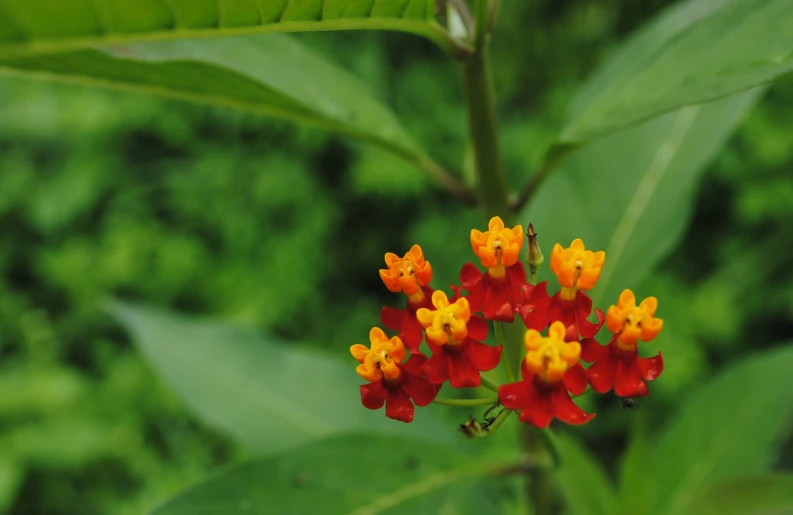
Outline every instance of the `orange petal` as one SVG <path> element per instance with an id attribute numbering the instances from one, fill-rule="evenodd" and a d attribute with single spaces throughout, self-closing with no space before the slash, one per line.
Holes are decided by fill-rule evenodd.
<path id="1" fill-rule="evenodd" d="M 357 360 L 362 363 L 367 354 L 369 353 L 370 349 L 364 345 L 360 344 L 355 344 L 350 347 L 350 351 L 353 357 Z"/>

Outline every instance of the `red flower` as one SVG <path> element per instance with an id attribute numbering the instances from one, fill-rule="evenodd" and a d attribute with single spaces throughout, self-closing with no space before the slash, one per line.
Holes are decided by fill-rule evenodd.
<path id="1" fill-rule="evenodd" d="M 564 323 L 565 327 L 575 326 L 582 338 L 591 338 L 597 333 L 603 322 L 603 313 L 599 310 L 595 310 L 599 322 L 593 323 L 588 321 L 592 308 L 592 300 L 582 291 L 594 288 L 600 275 L 605 258 L 605 251 L 594 252 L 586 250 L 582 240 L 576 238 L 569 248 L 563 248 L 560 244 L 556 244 L 552 252 L 550 265 L 562 288 L 552 298 L 547 295 L 547 283 L 541 283 L 533 287 L 528 285 L 523 288 L 527 299 L 524 305 L 520 307 L 519 314 L 528 328 L 540 331 L 556 320 Z"/>
<path id="2" fill-rule="evenodd" d="M 523 243 L 523 227 L 519 225 L 511 229 L 505 228 L 501 217 L 493 217 L 489 223 L 489 229 L 484 233 L 475 229 L 471 230 L 470 241 L 474 252 L 480 259 L 481 264 L 488 269 L 484 275 L 473 263 L 466 263 L 460 273 L 461 286 L 468 291 L 467 297 L 472 311 L 482 311 L 486 319 L 512 322 L 517 309 L 524 299 L 522 285 L 526 283 L 526 273 L 522 263 L 517 260 Z"/>
<path id="3" fill-rule="evenodd" d="M 380 270 L 380 276 L 387 288 L 393 292 L 404 292 L 407 296 L 407 304 L 404 310 L 386 307 L 381 310 L 381 322 L 385 327 L 398 332 L 398 336 L 411 351 L 411 353 L 417 352 L 423 340 L 422 328 L 416 318 L 416 311 L 422 307 L 431 307 L 430 300 L 433 291 L 429 284 L 432 278 L 432 269 L 430 263 L 424 259 L 422 250 L 419 245 L 414 245 L 404 257 L 391 253 L 385 254 L 385 261 L 388 268 Z"/>
<path id="4" fill-rule="evenodd" d="M 599 393 L 605 393 L 614 388 L 615 394 L 620 397 L 640 397 L 648 395 L 649 391 L 645 382 L 654 380 L 663 372 L 664 364 L 661 353 L 651 358 L 639 358 L 638 353 L 638 340 L 649 341 L 655 338 L 660 332 L 663 326 L 663 320 L 654 317 L 657 307 L 657 300 L 653 297 L 646 298 L 637 308 L 635 296 L 631 290 L 625 290 L 620 296 L 618 304 L 609 308 L 606 317 L 606 326 L 615 334 L 606 346 L 599 345 L 593 338 L 582 339 L 582 360 L 593 363 L 587 371 L 587 378 L 593 389 Z"/>
<path id="5" fill-rule="evenodd" d="M 453 388 L 476 387 L 481 383 L 480 372 L 495 368 L 500 361 L 502 348 L 489 346 L 480 342 L 487 337 L 488 327 L 484 319 L 471 315 L 470 307 L 467 298 L 460 298 L 451 305 L 444 291 L 435 291 L 432 296 L 432 303 L 436 309 L 432 310 L 422 308 L 417 311 L 417 317 L 422 326 L 426 328 L 427 341 L 433 353 L 423 367 L 427 379 L 434 384 L 441 384 L 448 380 Z"/>
<path id="6" fill-rule="evenodd" d="M 414 405 L 425 406 L 431 403 L 439 390 L 423 377 L 422 368 L 427 358 L 420 354 L 413 354 L 404 364 L 405 349 L 401 340 L 397 336 L 389 339 L 381 329 L 373 327 L 370 333 L 370 348 L 360 344 L 353 345 L 350 349 L 351 353 L 360 364 L 356 369 L 357 373 L 370 383 L 360 386 L 361 401 L 364 406 L 372 410 L 380 409 L 385 404 L 387 417 L 405 422 L 411 422 L 414 417 Z"/>
<path id="7" fill-rule="evenodd" d="M 524 285 L 525 301 L 518 311 L 527 328 L 542 331 L 553 321 L 560 321 L 567 327 L 574 326 L 582 338 L 591 338 L 595 336 L 601 327 L 605 318 L 601 310 L 595 309 L 598 320 L 595 324 L 588 320 L 592 310 L 592 299 L 582 291 L 575 290 L 571 299 L 564 298 L 564 289 L 551 297 L 547 294 L 547 282 L 543 282 L 534 286 Z"/>
<path id="8" fill-rule="evenodd" d="M 565 342 L 566 330 L 562 322 L 556 321 L 550 327 L 548 337 L 544 337 L 536 330 L 528 330 L 524 342 L 528 353 L 521 366 L 522 376 L 521 381 L 500 386 L 498 394 L 501 403 L 507 408 L 520 411 L 519 419 L 525 423 L 541 428 L 548 427 L 553 417 L 573 425 L 585 424 L 596 415 L 583 412 L 572 400 L 569 391 L 578 396 L 587 388 L 586 372 L 578 361 L 581 349 L 577 341 Z"/>
<path id="9" fill-rule="evenodd" d="M 428 286 L 421 287 L 422 296 L 414 295 L 408 297 L 406 308 L 402 310 L 385 306 L 382 308 L 380 316 L 381 323 L 387 328 L 398 332 L 397 336 L 402 340 L 412 353 L 418 353 L 423 339 L 423 329 L 416 316 L 417 309 L 431 307 L 431 297 L 434 291 Z"/>

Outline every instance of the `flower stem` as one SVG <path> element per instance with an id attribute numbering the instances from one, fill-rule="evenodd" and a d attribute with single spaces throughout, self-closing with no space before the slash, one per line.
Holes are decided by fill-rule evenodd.
<path id="1" fill-rule="evenodd" d="M 442 405 L 466 407 L 477 406 L 487 406 L 496 404 L 498 401 L 498 397 L 487 397 L 489 398 L 467 399 L 436 398 L 433 403 Z"/>
<path id="2" fill-rule="evenodd" d="M 483 375 L 481 375 L 481 386 L 482 386 L 491 390 L 497 393 L 500 385 L 489 379 Z"/>
<path id="3" fill-rule="evenodd" d="M 508 383 L 514 383 L 516 380 L 512 370 L 511 360 L 508 352 L 503 352 L 503 348 L 505 350 L 502 324 L 499 320 L 494 322 L 496 342 L 502 347 L 502 363 Z"/>
<path id="4" fill-rule="evenodd" d="M 489 436 L 500 427 L 500 426 L 514 411 L 509 409 L 505 407 L 487 428 L 483 430 L 480 434 L 475 437 L 480 438 L 485 438 Z"/>

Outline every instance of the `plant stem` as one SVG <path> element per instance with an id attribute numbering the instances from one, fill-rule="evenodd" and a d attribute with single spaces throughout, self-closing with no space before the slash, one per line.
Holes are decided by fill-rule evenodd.
<path id="1" fill-rule="evenodd" d="M 434 403 L 442 405 L 466 407 L 477 406 L 487 406 L 496 404 L 498 401 L 498 397 L 488 397 L 490 398 L 467 399 L 436 398 L 433 402 Z"/>
<path id="2" fill-rule="evenodd" d="M 502 326 L 502 322 L 498 321 L 494 321 L 496 342 L 502 347 L 502 363 L 508 383 L 515 383 L 515 376 L 512 369 L 511 360 L 508 352 L 504 352 L 505 347 Z"/>
<path id="3" fill-rule="evenodd" d="M 482 386 L 493 391 L 497 393 L 500 385 L 489 379 L 483 375 L 481 375 L 481 386 Z"/>
<path id="4" fill-rule="evenodd" d="M 476 12 L 475 52 L 463 64 L 463 77 L 469 129 L 474 152 L 477 181 L 477 191 L 484 214 L 489 218 L 495 216 L 508 217 L 508 191 L 499 142 L 495 103 L 489 60 L 487 52 L 487 27 L 489 2 L 485 0 L 477 0 Z"/>
<path id="5" fill-rule="evenodd" d="M 499 428 L 502 423 L 513 413 L 513 410 L 508 409 L 504 408 L 494 420 L 481 435 L 478 435 L 477 438 L 485 438 L 487 437 Z"/>
<path id="6" fill-rule="evenodd" d="M 479 197 L 479 203 L 486 217 L 501 216 L 506 225 L 512 225 L 512 216 L 509 208 L 508 187 L 499 144 L 495 101 L 487 47 L 491 0 L 476 0 L 474 53 L 463 62 L 464 87 L 470 135 L 474 150 L 477 184 L 475 189 Z M 553 507 L 552 477 L 545 471 L 536 469 L 530 475 L 527 487 L 530 502 L 534 505 L 534 515 L 551 515 Z M 548 453 L 537 433 L 528 426 L 524 426 L 521 440 L 524 450 L 535 458 L 547 457 Z M 518 364 L 522 351 L 522 328 L 517 327 L 509 331 L 504 353 L 518 358 Z M 511 414 L 511 410 L 504 409 L 489 428 L 488 434 L 502 423 Z"/>

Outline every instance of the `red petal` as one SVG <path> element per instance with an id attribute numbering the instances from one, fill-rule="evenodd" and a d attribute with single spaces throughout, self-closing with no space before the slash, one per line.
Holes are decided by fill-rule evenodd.
<path id="1" fill-rule="evenodd" d="M 481 379 L 479 371 L 473 363 L 466 352 L 448 352 L 449 358 L 449 364 L 450 384 L 454 388 L 478 387 L 481 383 Z"/>
<path id="2" fill-rule="evenodd" d="M 514 321 L 514 311 L 510 302 L 505 288 L 506 284 L 504 279 L 496 280 L 498 281 L 485 279 L 482 284 L 483 298 L 482 314 L 489 320 L 498 320 L 508 322 Z"/>
<path id="3" fill-rule="evenodd" d="M 426 363 L 427 359 L 421 352 L 417 352 L 412 354 L 411 354 L 407 361 L 399 365 L 400 368 L 407 373 L 419 376 L 423 376 L 424 372 L 422 367 Z"/>
<path id="4" fill-rule="evenodd" d="M 565 388 L 575 395 L 581 395 L 585 390 L 587 386 L 587 378 L 586 371 L 580 363 L 576 363 L 575 365 L 566 371 L 563 380 Z"/>
<path id="5" fill-rule="evenodd" d="M 510 302 L 515 310 L 516 309 L 527 302 L 527 298 L 522 287 L 526 284 L 526 274 L 524 266 L 521 262 L 518 262 L 513 265 L 506 268 L 508 285 L 507 291 Z"/>
<path id="6" fill-rule="evenodd" d="M 591 366 L 587 370 L 587 378 L 593 389 L 598 393 L 605 393 L 612 389 L 614 382 L 619 360 L 613 356 L 608 352 L 604 352 L 600 358 Z"/>
<path id="7" fill-rule="evenodd" d="M 598 332 L 604 321 L 605 317 L 601 310 L 596 309 L 595 311 L 598 319 L 598 323 L 592 323 L 587 320 L 591 312 L 592 306 L 592 301 L 584 292 L 578 291 L 576 299 L 577 304 L 575 314 L 576 324 L 580 333 L 583 338 L 591 338 Z"/>
<path id="8" fill-rule="evenodd" d="M 533 309 L 541 306 L 545 306 L 549 303 L 551 299 L 547 292 L 547 281 L 545 281 L 533 286 L 524 284 L 523 289 L 526 295 L 526 305 Z"/>
<path id="9" fill-rule="evenodd" d="M 530 410 L 525 410 L 521 412 L 520 419 L 541 429 L 548 427 L 554 416 L 554 412 L 551 392 L 539 392 Z M 525 412 L 529 413 L 524 419 Z"/>
<path id="10" fill-rule="evenodd" d="M 648 390 L 646 385 L 641 378 L 637 359 L 624 359 L 619 361 L 614 384 L 614 390 L 616 395 L 620 397 L 642 397 L 648 395 Z"/>
<path id="11" fill-rule="evenodd" d="M 467 325 L 468 333 L 468 337 L 480 341 L 484 341 L 487 337 L 489 329 L 489 325 L 486 320 L 476 315 L 472 315 Z"/>
<path id="12" fill-rule="evenodd" d="M 518 381 L 518 382 L 501 385 L 498 389 L 498 396 L 502 405 L 512 410 L 525 409 L 531 405 L 534 389 L 532 383 L 525 381 Z"/>
<path id="13" fill-rule="evenodd" d="M 392 389 L 388 389 L 386 399 L 386 416 L 390 418 L 408 423 L 412 421 L 414 417 L 414 407 L 407 393 L 400 388 Z"/>
<path id="14" fill-rule="evenodd" d="M 484 275 L 473 263 L 469 262 L 464 264 L 460 272 L 459 276 L 462 287 L 466 289 L 470 293 L 480 282 Z"/>
<path id="15" fill-rule="evenodd" d="M 367 408 L 371 410 L 376 410 L 381 408 L 385 402 L 387 392 L 381 381 L 379 381 L 374 383 L 366 384 L 360 386 L 360 392 L 362 404 Z"/>
<path id="16" fill-rule="evenodd" d="M 563 322 L 564 326 L 567 327 L 576 323 L 575 310 L 576 302 L 573 300 L 569 301 L 562 299 L 558 291 L 552 298 L 549 304 L 550 318 L 550 322 L 559 321 Z"/>
<path id="17" fill-rule="evenodd" d="M 461 345 L 465 345 L 464 352 L 467 353 L 471 361 L 478 371 L 485 371 L 490 370 L 498 366 L 501 358 L 502 350 L 502 346 L 493 347 L 472 339 L 470 337 Z"/>
<path id="18" fill-rule="evenodd" d="M 566 342 L 578 341 L 579 337 L 578 329 L 575 325 L 571 325 L 566 328 L 565 341 Z"/>
<path id="19" fill-rule="evenodd" d="M 423 370 L 427 378 L 432 383 L 437 384 L 441 384 L 449 379 L 449 361 L 447 353 L 441 348 L 431 356 L 423 366 Z"/>
<path id="20" fill-rule="evenodd" d="M 399 334 L 405 345 L 413 352 L 417 352 L 424 338 L 423 328 L 417 319 L 414 313 L 406 313 L 402 321 L 401 330 Z"/>
<path id="21" fill-rule="evenodd" d="M 663 372 L 664 366 L 664 361 L 661 352 L 653 358 L 637 358 L 638 365 L 642 378 L 647 381 L 653 381 Z"/>
<path id="22" fill-rule="evenodd" d="M 593 338 L 585 338 L 580 341 L 581 347 L 581 354 L 580 356 L 583 361 L 589 363 L 596 361 L 603 355 L 603 351 L 609 347 L 601 345 Z"/>
<path id="23" fill-rule="evenodd" d="M 396 331 L 400 331 L 402 326 L 403 317 L 405 316 L 406 312 L 405 310 L 400 310 L 389 307 L 383 307 L 381 311 L 380 318 L 381 323 L 387 328 Z"/>
<path id="24" fill-rule="evenodd" d="M 596 414 L 587 414 L 574 403 L 565 389 L 559 388 L 553 392 L 552 396 L 553 402 L 553 413 L 555 417 L 569 424 L 576 425 L 584 424 L 593 418 Z"/>
<path id="25" fill-rule="evenodd" d="M 529 309 L 529 305 L 524 305 L 518 310 L 526 328 L 541 331 L 548 327 L 550 320 L 550 313 L 547 305 L 530 310 Z"/>
<path id="26" fill-rule="evenodd" d="M 416 375 L 405 373 L 402 377 L 402 387 L 407 394 L 412 398 L 416 405 L 423 407 L 428 405 L 433 401 L 437 394 L 438 390 L 426 378 Z"/>

